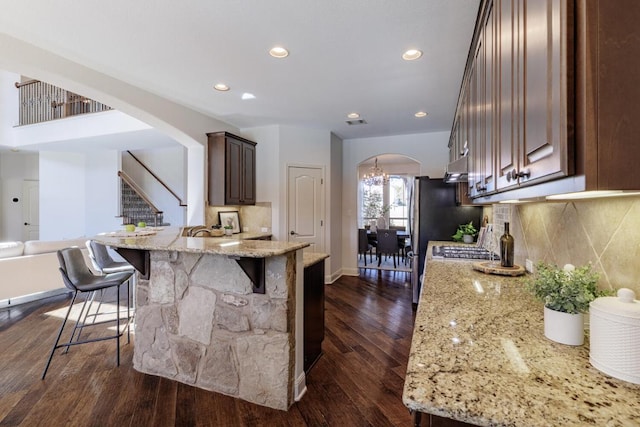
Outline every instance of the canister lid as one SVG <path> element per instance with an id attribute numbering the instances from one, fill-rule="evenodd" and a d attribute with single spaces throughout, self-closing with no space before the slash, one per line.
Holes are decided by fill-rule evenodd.
<path id="1" fill-rule="evenodd" d="M 635 300 L 635 294 L 633 290 L 626 288 L 622 288 L 618 290 L 616 297 L 600 297 L 591 302 L 589 306 L 604 312 L 620 316 L 640 319 L 640 301 Z"/>

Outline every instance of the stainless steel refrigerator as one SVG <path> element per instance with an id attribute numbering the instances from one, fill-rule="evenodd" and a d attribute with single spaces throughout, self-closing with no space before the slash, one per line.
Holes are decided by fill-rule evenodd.
<path id="1" fill-rule="evenodd" d="M 482 215 L 482 208 L 474 206 L 459 206 L 456 202 L 456 184 L 447 184 L 441 179 L 431 179 L 427 177 L 416 177 L 410 190 L 410 200 L 409 219 L 411 239 L 411 245 L 413 253 L 412 264 L 412 281 L 413 303 L 417 304 L 421 287 L 421 278 L 424 268 L 424 264 L 428 242 L 433 240 L 442 241 L 451 241 L 459 225 L 473 221 L 474 226 L 479 229 Z"/>

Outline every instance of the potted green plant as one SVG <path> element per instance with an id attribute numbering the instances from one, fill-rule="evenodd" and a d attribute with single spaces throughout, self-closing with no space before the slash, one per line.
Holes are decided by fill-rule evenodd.
<path id="1" fill-rule="evenodd" d="M 544 303 L 544 328 L 545 336 L 554 341 L 570 345 L 582 345 L 584 341 L 584 313 L 589 309 L 589 303 L 599 296 L 607 294 L 597 289 L 597 283 L 600 275 L 593 271 L 590 264 L 577 268 L 570 264 L 565 265 L 562 269 L 555 265 L 538 262 L 536 267 L 534 276 L 526 282 L 526 286 L 534 295 L 538 299 Z"/>
<path id="2" fill-rule="evenodd" d="M 478 233 L 477 229 L 473 225 L 473 221 L 471 221 L 467 224 L 462 224 L 458 226 L 456 233 L 452 237 L 454 241 L 462 241 L 465 243 L 473 243 L 474 236 Z"/>
<path id="3" fill-rule="evenodd" d="M 229 235 L 229 236 L 233 234 L 233 226 L 231 225 L 226 225 L 222 228 L 224 228 L 225 235 Z"/>

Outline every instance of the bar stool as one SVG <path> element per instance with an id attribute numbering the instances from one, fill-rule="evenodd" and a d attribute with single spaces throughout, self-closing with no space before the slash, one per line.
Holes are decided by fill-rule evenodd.
<path id="1" fill-rule="evenodd" d="M 44 380 L 56 349 L 65 347 L 67 351 L 70 346 L 93 342 L 115 339 L 117 352 L 116 357 L 117 365 L 120 365 L 120 338 L 124 332 L 121 328 L 122 320 L 126 320 L 126 328 L 129 333 L 130 325 L 129 294 L 129 280 L 133 274 L 132 271 L 112 273 L 101 276 L 94 275 L 87 266 L 80 248 L 72 247 L 57 251 L 61 274 L 66 287 L 73 291 L 73 296 L 51 351 L 41 378 Z M 68 343 L 59 344 L 66 323 L 79 293 L 89 293 L 116 287 L 116 320 L 107 320 L 85 324 L 80 322 L 82 311 L 80 314 Z M 79 333 L 75 342 L 73 338 L 76 330 L 80 331 L 85 327 L 99 325 L 116 321 L 116 334 L 79 341 Z M 120 287 L 127 283 L 127 319 L 120 319 Z"/>
<path id="2" fill-rule="evenodd" d="M 85 244 L 88 250 L 89 258 L 94 269 L 102 275 L 120 272 L 128 272 L 135 273 L 134 267 L 126 261 L 119 262 L 114 260 L 109 253 L 106 246 L 99 243 L 93 240 L 87 240 Z M 83 305 L 81 312 L 81 317 L 84 312 L 83 323 L 89 317 L 96 317 L 96 314 L 90 314 L 92 305 L 95 300 L 97 292 L 93 292 Z M 134 273 L 132 277 L 133 299 L 133 305 L 135 308 L 135 286 L 136 277 Z M 96 313 L 100 310 L 102 302 L 102 295 L 103 291 L 100 291 L 100 296 Z"/>

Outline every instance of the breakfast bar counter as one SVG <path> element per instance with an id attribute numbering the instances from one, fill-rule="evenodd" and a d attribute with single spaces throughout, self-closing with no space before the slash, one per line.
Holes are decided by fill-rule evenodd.
<path id="1" fill-rule="evenodd" d="M 410 410 L 482 426 L 640 426 L 640 386 L 610 377 L 590 365 L 588 339 L 583 346 L 573 347 L 552 342 L 544 337 L 542 304 L 534 299 L 524 288 L 522 278 L 490 275 L 472 270 L 472 261 L 435 259 L 431 257 L 431 246 L 444 242 L 431 242 L 428 249 L 423 285 L 417 311 L 402 401 Z"/>
<path id="2" fill-rule="evenodd" d="M 220 237 L 183 237 L 183 230 L 179 228 L 153 229 L 145 228 L 129 234 L 120 232 L 96 236 L 94 240 L 112 247 L 137 268 L 135 328 L 133 365 L 137 371 L 164 377 L 280 410 L 288 409 L 304 386 L 302 343 L 297 337 L 302 331 L 302 307 L 295 295 L 303 291 L 303 262 L 302 249 L 309 244 L 243 239 L 236 236 Z"/>

